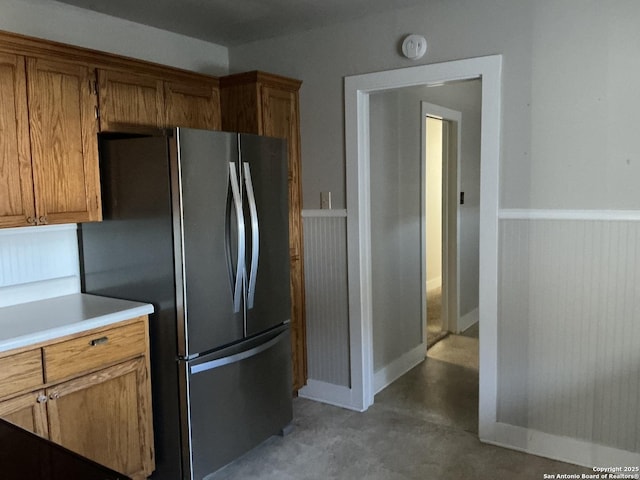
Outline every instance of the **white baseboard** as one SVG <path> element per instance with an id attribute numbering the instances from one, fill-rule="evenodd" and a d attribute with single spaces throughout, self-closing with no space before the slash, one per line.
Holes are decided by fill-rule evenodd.
<path id="1" fill-rule="evenodd" d="M 479 321 L 479 309 L 477 308 L 459 318 L 457 328 L 457 333 L 463 332 L 472 326 Z"/>
<path id="2" fill-rule="evenodd" d="M 483 442 L 561 461 L 591 468 L 606 466 L 640 466 L 640 453 L 622 450 L 568 437 L 564 437 L 545 433 L 534 430 L 496 422 L 491 429 L 491 438 L 479 438 Z"/>
<path id="3" fill-rule="evenodd" d="M 442 277 L 437 277 L 426 282 L 426 286 L 427 292 L 431 292 L 430 291 L 438 288 L 441 287 L 442 283 Z"/>
<path id="4" fill-rule="evenodd" d="M 374 373 L 374 392 L 377 393 L 424 360 L 426 356 L 426 345 L 421 344 L 390 363 L 378 371 Z"/>
<path id="5" fill-rule="evenodd" d="M 340 407 L 361 412 L 363 410 L 357 406 L 357 402 L 354 398 L 353 391 L 351 388 L 311 379 L 309 379 L 306 385 L 297 392 L 300 397 Z"/>

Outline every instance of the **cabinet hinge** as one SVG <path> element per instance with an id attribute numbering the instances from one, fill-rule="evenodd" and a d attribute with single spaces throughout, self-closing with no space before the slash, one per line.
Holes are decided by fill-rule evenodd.
<path id="1" fill-rule="evenodd" d="M 96 106 L 94 107 L 95 111 L 95 118 L 99 120 L 100 118 L 100 110 L 98 106 Z"/>
<path id="2" fill-rule="evenodd" d="M 89 90 L 90 94 L 95 95 L 97 95 L 98 92 L 97 87 L 97 81 L 95 80 L 89 80 Z"/>

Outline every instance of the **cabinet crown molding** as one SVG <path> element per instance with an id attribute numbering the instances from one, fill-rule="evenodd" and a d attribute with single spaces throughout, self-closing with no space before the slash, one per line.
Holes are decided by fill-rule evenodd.
<path id="1" fill-rule="evenodd" d="M 161 76 L 166 80 L 208 80 L 218 87 L 218 77 L 142 60 L 124 56 L 37 38 L 0 30 L 0 52 L 49 59 L 62 60 L 69 63 L 75 63 L 87 65 L 91 65 L 96 68 L 104 68 L 129 71 L 135 70 L 138 74 Z"/>
<path id="2" fill-rule="evenodd" d="M 252 71 L 234 74 L 222 77 L 219 78 L 219 84 L 221 89 L 228 87 L 246 84 L 260 83 L 285 89 L 294 91 L 298 91 L 302 84 L 302 81 L 279 75 L 256 70 Z"/>

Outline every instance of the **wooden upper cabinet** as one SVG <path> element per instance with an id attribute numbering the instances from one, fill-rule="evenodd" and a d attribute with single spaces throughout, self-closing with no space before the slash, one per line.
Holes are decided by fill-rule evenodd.
<path id="1" fill-rule="evenodd" d="M 288 167 L 289 179 L 290 234 L 290 238 L 297 239 L 291 243 L 291 256 L 300 256 L 302 249 L 302 233 L 300 224 L 301 212 L 300 145 L 299 128 L 298 97 L 297 91 L 287 90 L 264 85 L 261 89 L 262 117 L 262 135 L 284 138 L 288 140 L 288 151 L 289 163 Z"/>
<path id="2" fill-rule="evenodd" d="M 26 82 L 24 57 L 15 55 L 0 53 L 0 227 L 8 227 L 25 226 L 35 221 L 35 207 L 33 193 L 33 187 L 26 90 Z"/>
<path id="3" fill-rule="evenodd" d="M 96 99 L 90 87 L 95 78 L 93 70 L 84 65 L 28 57 L 27 66 L 30 135 L 36 212 L 38 224 L 55 223 L 71 223 L 100 220 L 101 212 L 97 138 Z"/>
<path id="4" fill-rule="evenodd" d="M 301 165 L 299 119 L 299 95 L 300 81 L 262 72 L 254 71 L 220 78 L 220 86 L 222 125 L 223 130 L 236 131 L 283 138 L 287 139 L 288 147 L 289 220 L 290 257 L 291 279 L 290 283 L 292 308 L 291 326 L 293 379 L 293 389 L 297 390 L 306 384 L 307 370 L 303 253 L 303 237 L 301 217 Z"/>
<path id="5" fill-rule="evenodd" d="M 164 88 L 162 79 L 154 76 L 113 70 L 98 69 L 98 85 L 100 112 L 100 131 L 112 131 L 117 129 L 117 124 L 130 124 L 160 127 L 164 125 Z"/>
<path id="6" fill-rule="evenodd" d="M 213 80 L 209 81 L 165 81 L 165 94 L 166 112 L 165 125 L 214 130 L 220 130 L 221 126 L 219 92 L 217 84 Z"/>
<path id="7" fill-rule="evenodd" d="M 147 74 L 99 69 L 98 76 L 100 127 L 101 131 L 117 131 L 120 125 L 142 125 L 156 127 L 171 127 L 175 126 L 205 129 L 221 129 L 219 93 L 216 80 L 212 78 L 194 79 L 178 79 L 168 74 L 169 80 L 151 74 Z"/>
<path id="8" fill-rule="evenodd" d="M 0 31 L 0 228 L 60 223 L 76 223 L 102 220 L 101 207 L 97 131 L 116 131 L 122 124 L 161 127 L 179 126 L 206 129 L 221 129 L 219 85 L 215 77 L 142 61 Z"/>
<path id="9" fill-rule="evenodd" d="M 90 83 L 94 78 L 92 70 L 86 66 L 6 54 L 0 54 L 0 226 L 4 227 L 56 223 L 68 223 L 99 220 L 101 216 L 99 189 L 97 140 L 97 122 L 95 116 L 96 99 L 90 90 Z"/>

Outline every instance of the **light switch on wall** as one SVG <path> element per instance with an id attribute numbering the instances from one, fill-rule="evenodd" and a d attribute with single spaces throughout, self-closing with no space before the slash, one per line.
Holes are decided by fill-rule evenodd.
<path id="1" fill-rule="evenodd" d="M 321 195 L 321 209 L 331 209 L 331 193 L 330 191 L 328 192 L 321 192 L 320 197 Z"/>

